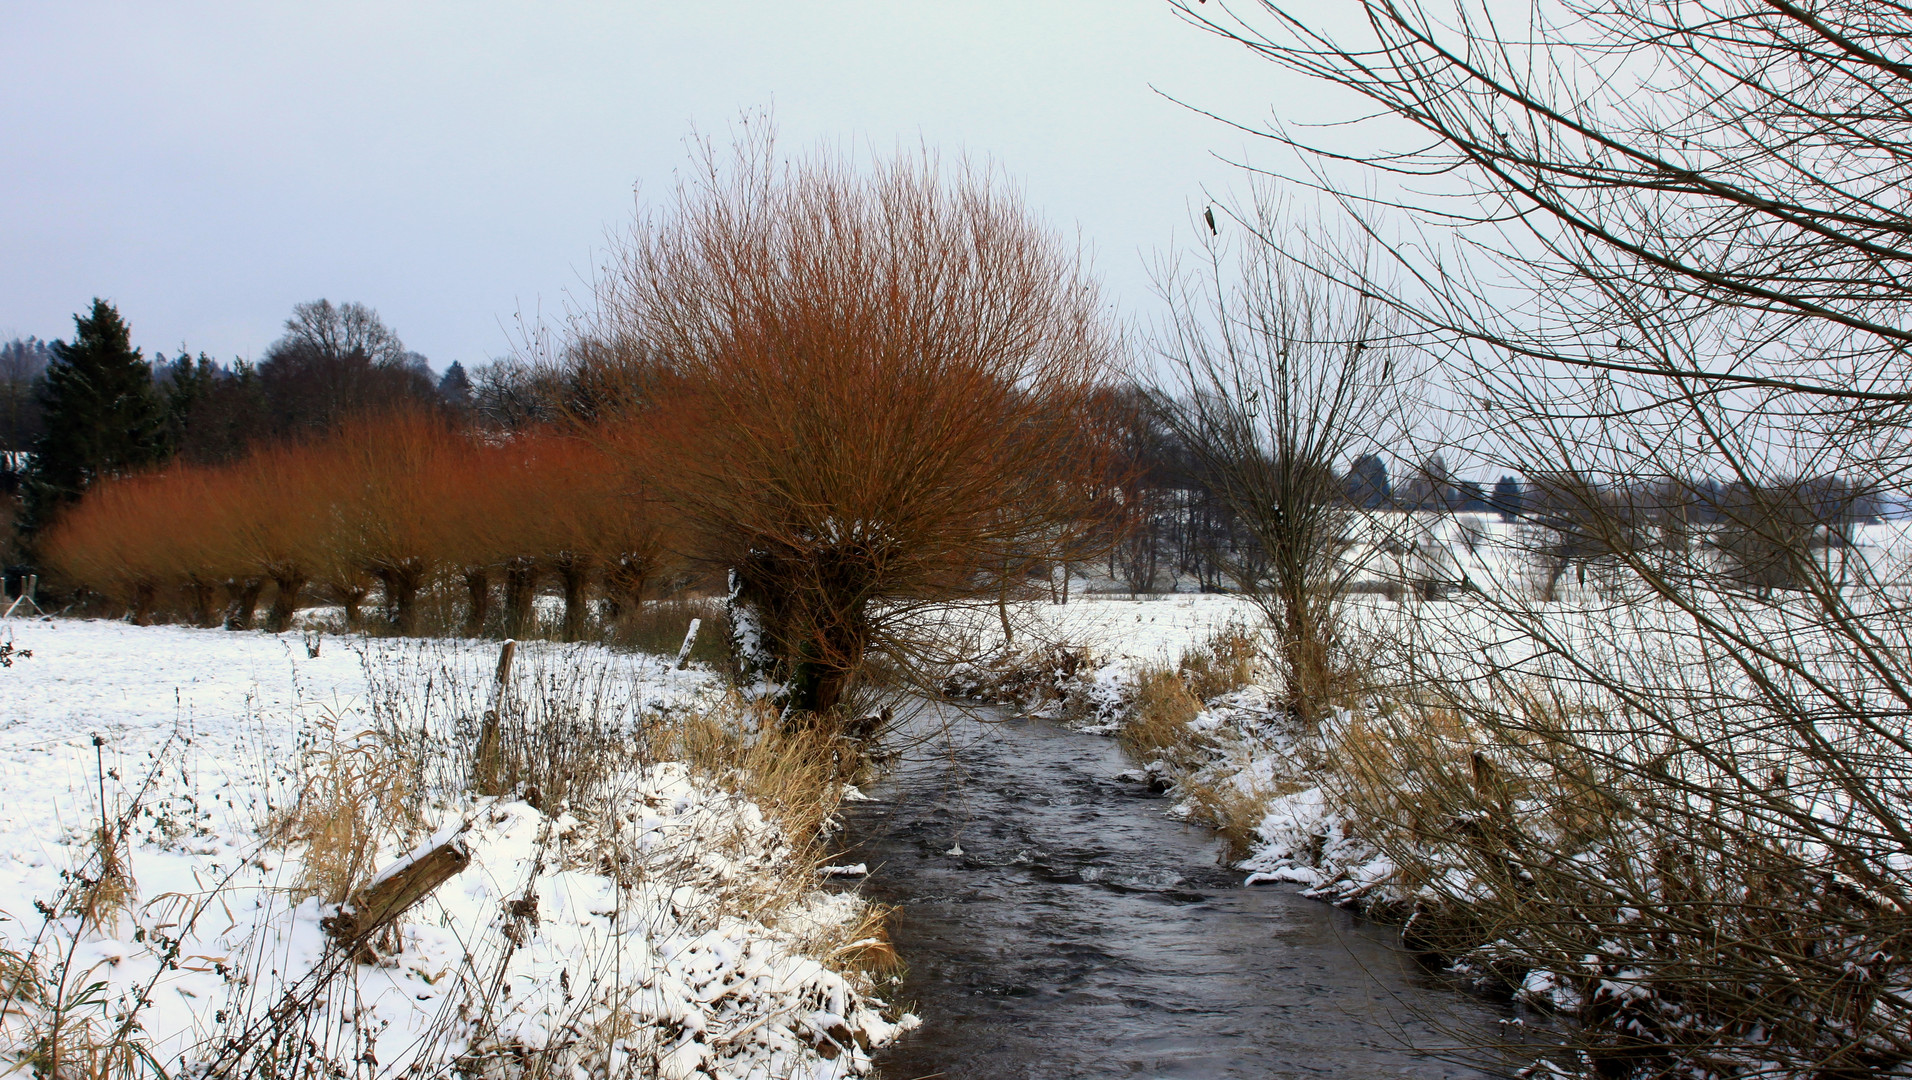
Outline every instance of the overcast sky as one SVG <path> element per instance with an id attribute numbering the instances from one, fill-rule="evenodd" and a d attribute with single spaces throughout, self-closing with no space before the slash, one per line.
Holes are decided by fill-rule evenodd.
<path id="1" fill-rule="evenodd" d="M 1160 97 L 1152 86 L 1235 119 L 1303 118 L 1320 91 L 1180 22 L 1163 0 L 598 2 L 118 3 L 10 0 L 0 5 L 0 242 L 0 336 L 70 337 L 72 315 L 97 294 L 118 304 L 140 346 L 258 357 L 296 303 L 321 297 L 367 303 L 438 368 L 507 353 L 514 313 L 554 312 L 579 291 L 607 231 L 630 220 L 634 192 L 666 193 L 692 127 L 721 135 L 743 110 L 773 107 L 787 148 L 828 142 L 887 149 L 902 141 L 993 160 L 1022 185 L 1038 214 L 1089 241 L 1112 300 L 1133 316 L 1151 308 L 1147 262 L 1181 237 L 1209 191 L 1242 190 L 1244 177 L 1214 155 L 1242 156 L 1245 137 Z"/>

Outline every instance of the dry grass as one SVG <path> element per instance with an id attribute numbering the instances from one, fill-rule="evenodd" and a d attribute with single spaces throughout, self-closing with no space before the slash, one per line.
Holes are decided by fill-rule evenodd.
<path id="1" fill-rule="evenodd" d="M 1191 735 L 1186 725 L 1201 712 L 1204 702 L 1190 687 L 1190 682 L 1180 670 L 1163 667 L 1147 667 L 1138 674 L 1132 695 L 1130 713 L 1117 732 L 1118 742 L 1131 757 L 1142 762 L 1177 758 L 1177 752 L 1189 745 Z"/>
<path id="2" fill-rule="evenodd" d="M 727 662 L 728 620 L 722 600 L 716 597 L 689 596 L 649 602 L 602 627 L 601 636 L 606 643 L 653 654 L 676 657 L 692 618 L 701 619 L 699 633 L 689 659 L 722 668 Z"/>
<path id="3" fill-rule="evenodd" d="M 281 900 L 343 902 L 368 883 L 394 849 L 412 847 L 427 821 L 472 805 L 476 718 L 489 706 L 503 718 L 492 760 L 501 793 L 547 806 L 526 896 L 541 875 L 565 868 L 610 873 L 637 898 L 644 886 L 664 882 L 672 919 L 694 936 L 740 920 L 759 921 L 792 951 L 848 976 L 859 993 L 902 972 L 887 931 L 893 910 L 821 889 L 816 868 L 830 852 L 823 842 L 846 780 L 863 762 L 827 724 L 793 729 L 737 698 L 657 713 L 634 670 L 652 670 L 651 662 L 609 653 L 532 646 L 503 688 L 495 685 L 492 658 L 431 643 L 380 643 L 366 650 L 372 719 L 366 724 L 329 712 L 307 727 L 277 808 L 260 823 L 268 843 L 294 847 L 300 870 Z M 109 996 L 105 977 L 75 960 L 81 904 L 92 905 L 91 922 L 132 901 L 131 878 L 115 872 L 123 829 L 108 828 L 88 845 L 94 870 L 71 876 L 60 902 L 47 910 L 50 943 L 23 954 L 0 951 L 0 1029 L 7 1061 L 46 1077 L 103 1080 L 161 1075 L 140 1028 L 146 989 Z M 632 1006 L 643 985 L 591 981 L 553 1025 L 550 1044 L 532 1048 L 491 1021 L 509 1010 L 492 975 L 481 970 L 443 1021 L 470 1037 L 469 1074 L 508 1077 L 610 1075 L 613 1065 L 648 1075 L 674 1038 Z M 356 1030 L 336 1019 L 358 989 L 350 958 L 322 962 L 264 1011 L 255 1009 L 223 1036 L 208 1075 L 301 1076 L 379 1073 L 354 1068 Z M 516 916 L 469 944 L 480 967 L 501 973 L 528 931 Z M 187 926 L 202 911 L 227 911 L 217 886 L 202 895 L 172 894 L 164 914 L 136 916 L 148 925 Z M 682 791 L 685 775 L 702 793 L 685 807 L 655 801 L 658 791 Z M 667 821 L 668 844 L 630 825 L 647 813 Z M 271 981 L 257 968 L 235 971 L 236 985 Z M 375 950 L 392 958 L 400 940 L 388 933 Z M 827 1058 L 839 1047 L 813 1044 Z M 823 1007 L 813 996 L 800 1009 Z"/>
<path id="4" fill-rule="evenodd" d="M 142 1044 L 130 1036 L 124 1024 L 111 1017 L 91 970 L 67 981 L 75 984 L 61 1001 L 55 987 L 42 987 L 49 995 L 20 1034 L 26 1050 L 22 1062 L 34 1077 L 46 1080 L 142 1080 L 155 1074 Z"/>
<path id="5" fill-rule="evenodd" d="M 301 785 L 294 804 L 274 816 L 267 826 L 268 835 L 282 843 L 303 845 L 300 874 L 292 888 L 294 900 L 314 895 L 327 905 L 342 903 L 377 874 L 380 847 L 390 841 L 410 841 L 422 834 L 425 825 L 418 815 L 406 750 L 368 730 L 349 737 L 340 735 L 337 716 L 328 714 L 315 728 L 300 762 Z"/>
<path id="6" fill-rule="evenodd" d="M 1178 666 L 1192 693 L 1204 702 L 1248 686 L 1253 682 L 1262 662 L 1256 635 L 1240 623 L 1230 623 L 1213 634 L 1202 646 L 1184 653 Z"/>
<path id="7" fill-rule="evenodd" d="M 836 813 L 843 783 L 851 781 L 863 765 L 852 747 L 836 736 L 831 726 L 821 725 L 792 730 L 779 723 L 772 709 L 733 698 L 721 712 L 696 716 L 654 732 L 650 754 L 658 760 L 684 760 L 692 770 L 754 802 L 790 836 L 806 844 L 820 836 L 827 821 Z"/>
<path id="8" fill-rule="evenodd" d="M 129 996 L 111 994 L 103 970 L 116 962 L 110 958 L 82 968 L 81 945 L 94 937 L 118 937 L 122 917 L 132 912 L 138 891 L 124 857 L 129 834 L 140 804 L 137 799 L 114 819 L 106 819 L 88 836 L 85 867 L 62 875 L 67 880 L 59 900 L 52 904 L 34 903 L 46 920 L 24 952 L 0 948 L 0 1061 L 16 1064 L 47 1080 L 131 1080 L 165 1074 L 150 1055 Z"/>
<path id="9" fill-rule="evenodd" d="M 843 924 L 837 935 L 848 940 L 825 953 L 833 959 L 840 959 L 852 967 L 880 980 L 900 981 L 908 967 L 891 942 L 891 927 L 900 911 L 899 907 L 871 902 L 866 905 L 863 917 L 855 923 Z"/>
<path id="10" fill-rule="evenodd" d="M 1583 756 L 1563 753 L 1538 739 L 1485 728 L 1452 707 L 1397 705 L 1355 717 L 1327 741 L 1328 751 L 1314 768 L 1338 805 L 1346 808 L 1356 828 L 1398 854 L 1399 891 L 1420 895 L 1453 864 L 1448 852 L 1457 845 L 1469 853 L 1468 863 L 1502 867 L 1510 849 L 1530 842 L 1513 836 L 1515 816 L 1543 823 L 1543 833 L 1530 838 L 1557 850 L 1575 850 L 1612 844 L 1629 830 L 1611 776 Z M 1536 718 L 1552 707 L 1537 698 L 1521 696 L 1516 706 Z"/>
<path id="11" fill-rule="evenodd" d="M 1241 780 L 1247 760 L 1232 761 L 1222 743 L 1189 727 L 1212 700 L 1250 685 L 1259 671 L 1261 659 L 1254 636 L 1244 627 L 1233 623 L 1217 632 L 1204 645 L 1185 651 L 1175 667 L 1147 666 L 1137 676 L 1126 717 L 1117 732 L 1118 743 L 1132 758 L 1149 766 L 1159 780 L 1170 782 L 1190 818 L 1211 826 L 1229 843 L 1228 859 L 1244 858 L 1251 848 L 1267 802 L 1275 794 Z"/>
<path id="12" fill-rule="evenodd" d="M 124 828 L 103 823 L 92 831 L 89 844 L 92 854 L 84 870 L 78 873 L 78 887 L 71 910 L 81 918 L 83 925 L 110 933 L 137 896 L 137 887 L 122 852 L 125 845 Z"/>
<path id="13" fill-rule="evenodd" d="M 1117 733 L 1119 743 L 1133 758 L 1144 763 L 1159 760 L 1181 773 L 1195 766 L 1194 737 L 1187 727 L 1213 699 L 1250 685 L 1258 670 L 1260 655 L 1254 636 L 1240 624 L 1231 624 L 1219 630 L 1202 645 L 1185 651 L 1175 667 L 1149 666 L 1138 672 L 1127 715 Z"/>
<path id="14" fill-rule="evenodd" d="M 1243 787 L 1241 768 L 1211 768 L 1184 774 L 1175 786 L 1189 819 L 1209 826 L 1228 844 L 1224 857 L 1229 862 L 1239 861 L 1251 853 L 1258 838 L 1257 829 L 1272 799 L 1299 789 L 1300 784 L 1292 783 L 1265 786 L 1255 782 Z"/>
<path id="15" fill-rule="evenodd" d="M 1744 1059 L 1791 1063 L 1783 1074 L 1840 1077 L 1878 1074 L 1912 1059 L 1906 1007 L 1878 989 L 1898 971 L 1912 922 L 1879 873 L 1864 888 L 1824 856 L 1824 848 L 1773 827 L 1699 763 L 1664 751 L 1636 760 L 1600 748 L 1639 742 L 1624 716 L 1514 690 L 1503 695 L 1493 713 L 1429 705 L 1399 706 L 1352 721 L 1332 742 L 1321 778 L 1356 829 L 1397 867 L 1392 891 L 1415 902 L 1406 937 L 1411 947 L 1447 958 L 1489 983 L 1516 988 L 1538 971 L 1550 1002 L 1577 1010 L 1565 1046 L 1606 1076 L 1721 1075 L 1721 1065 Z"/>

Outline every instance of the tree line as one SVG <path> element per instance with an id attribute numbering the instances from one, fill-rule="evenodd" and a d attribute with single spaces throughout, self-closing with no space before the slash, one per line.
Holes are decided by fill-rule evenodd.
<path id="1" fill-rule="evenodd" d="M 324 598 L 356 616 L 375 598 L 393 631 L 416 630 L 421 595 L 463 594 L 470 632 L 522 630 L 541 582 L 559 584 L 571 637 L 593 597 L 630 611 L 665 563 L 727 583 L 737 657 L 797 715 L 837 723 L 873 670 L 904 678 L 950 641 L 932 611 L 1000 601 L 1007 585 L 1095 551 L 1111 467 L 1098 400 L 1113 376 L 1114 332 L 1074 252 L 1033 220 L 998 177 L 908 156 L 858 169 L 825 154 L 779 162 L 765 137 L 704 158 L 664 213 L 640 220 L 618 246 L 593 309 L 541 363 L 498 364 L 475 380 L 428 382 L 419 363 L 364 308 L 303 305 L 259 368 L 155 380 L 110 306 L 97 302 L 42 377 L 45 431 L 25 482 L 33 554 L 68 583 L 110 596 L 139 619 L 170 605 L 200 624 L 251 625 L 263 604 L 266 626 L 283 629 L 301 604 Z M 178 408 L 158 390 L 179 387 Z"/>

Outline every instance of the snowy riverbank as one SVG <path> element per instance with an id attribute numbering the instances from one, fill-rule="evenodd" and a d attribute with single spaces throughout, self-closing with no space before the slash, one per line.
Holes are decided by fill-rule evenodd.
<path id="1" fill-rule="evenodd" d="M 616 761 L 557 801 L 520 785 L 495 797 L 469 795 L 470 755 L 455 752 L 487 707 L 582 708 L 596 731 L 657 735 L 675 725 L 708 724 L 728 706 L 712 674 L 586 646 L 526 645 L 503 707 L 491 698 L 497 642 L 325 638 L 61 620 L 8 623 L 16 654 L 0 675 L 0 786 L 8 809 L 0 836 L 0 946 L 14 1002 L 2 1026 L 12 1069 L 118 1056 L 181 1076 L 219 1055 L 297 1054 L 310 1064 L 347 1063 L 359 1076 L 454 1064 L 483 1075 L 535 1061 L 599 1075 L 838 1076 L 868 1072 L 868 1053 L 915 1020 L 888 1013 L 852 960 L 873 946 L 862 900 L 821 889 L 811 845 L 717 770 L 651 755 Z M 414 847 L 460 835 L 471 860 L 380 939 L 375 963 L 342 962 L 322 930 L 324 877 L 341 849 L 300 807 L 322 797 L 343 808 L 388 798 L 404 820 L 371 820 L 371 866 L 389 866 Z"/>

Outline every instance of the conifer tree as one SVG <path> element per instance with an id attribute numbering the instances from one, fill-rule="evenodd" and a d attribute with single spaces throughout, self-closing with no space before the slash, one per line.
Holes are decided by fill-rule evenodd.
<path id="1" fill-rule="evenodd" d="M 1525 509 L 1525 492 L 1518 478 L 1510 475 L 1503 475 L 1495 484 L 1490 502 L 1493 509 L 1501 514 L 1504 520 L 1512 520 L 1521 516 Z"/>
<path id="2" fill-rule="evenodd" d="M 53 342 L 53 358 L 46 370 L 39 394 L 44 426 L 25 484 L 25 527 L 30 534 L 45 527 L 62 506 L 73 501 L 96 479 L 156 462 L 164 454 L 164 410 L 154 386 L 152 374 L 140 351 L 131 346 L 128 327 L 113 306 L 95 297 L 89 314 L 76 316 L 73 342 Z"/>

